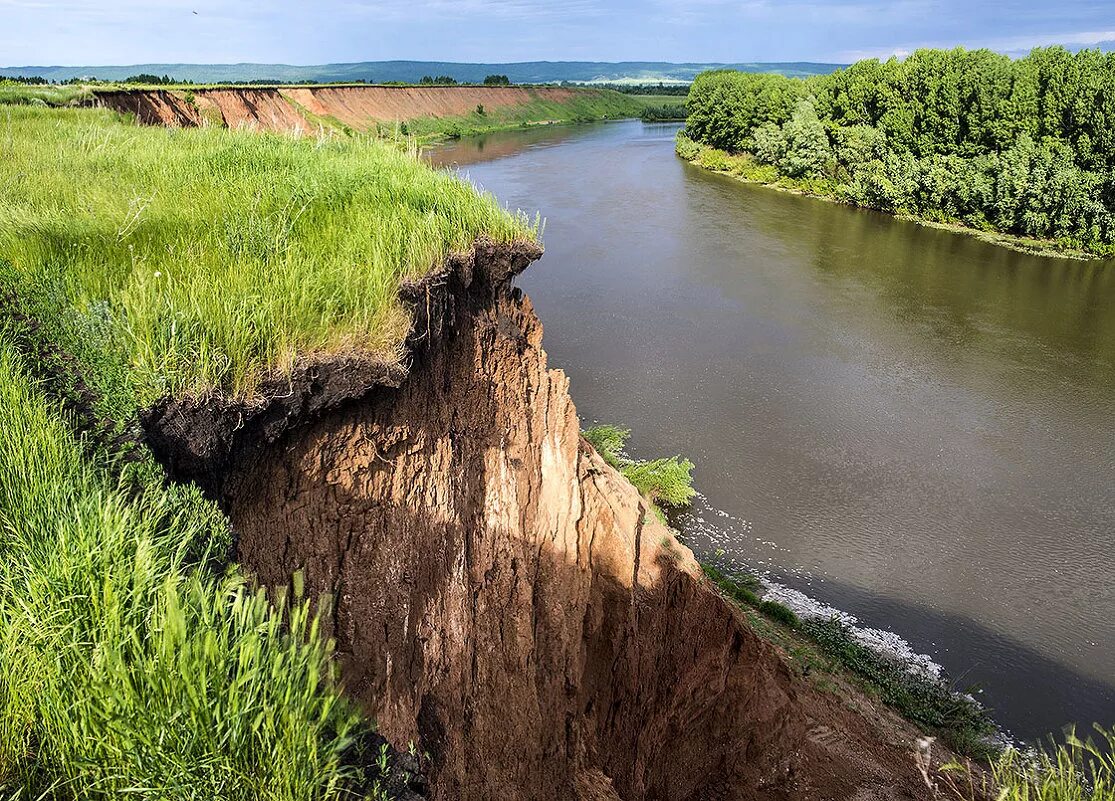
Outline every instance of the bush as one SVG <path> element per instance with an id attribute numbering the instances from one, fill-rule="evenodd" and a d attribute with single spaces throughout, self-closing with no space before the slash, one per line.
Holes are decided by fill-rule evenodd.
<path id="1" fill-rule="evenodd" d="M 752 151 L 759 162 L 769 165 L 777 165 L 784 157 L 787 147 L 786 140 L 780 127 L 773 123 L 765 123 L 755 129 L 752 135 Z"/>
<path id="2" fill-rule="evenodd" d="M 781 133 L 784 146 L 781 156 L 774 162 L 785 175 L 794 178 L 816 177 L 821 175 L 833 157 L 827 134 L 815 111 L 813 103 L 808 100 L 802 100 L 798 104 L 790 121 L 783 125 Z"/>

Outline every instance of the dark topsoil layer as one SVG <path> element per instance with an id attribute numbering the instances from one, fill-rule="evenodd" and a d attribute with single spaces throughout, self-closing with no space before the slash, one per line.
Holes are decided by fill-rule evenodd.
<path id="1" fill-rule="evenodd" d="M 235 453 L 242 448 L 262 449 L 280 440 L 291 428 L 312 423 L 326 413 L 370 395 L 378 388 L 398 389 L 410 367 L 359 354 L 344 354 L 299 362 L 290 375 L 265 379 L 253 400 L 236 400 L 216 391 L 200 398 L 164 398 L 139 415 L 148 445 L 174 481 L 196 483 L 217 500 Z M 481 237 L 470 252 L 452 255 L 443 267 L 414 282 L 402 284 L 400 297 L 412 306 L 415 318 L 404 344 L 411 363 L 423 355 L 455 321 L 459 302 L 466 298 L 491 298 L 543 254 L 539 244 L 523 240 L 506 246 Z"/>

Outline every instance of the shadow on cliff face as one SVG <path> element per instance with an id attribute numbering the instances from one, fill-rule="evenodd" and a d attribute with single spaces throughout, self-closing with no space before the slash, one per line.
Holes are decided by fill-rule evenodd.
<path id="1" fill-rule="evenodd" d="M 316 415 L 286 422 L 270 436 L 237 436 L 209 486 L 227 509 L 238 537 L 237 557 L 265 586 L 284 586 L 300 570 L 311 595 L 332 597 L 332 627 L 346 685 L 397 747 L 412 742 L 430 754 L 435 799 L 578 799 L 582 801 L 705 801 L 762 798 L 918 798 L 926 795 L 907 752 L 914 733 L 891 728 L 885 741 L 873 723 L 792 676 L 785 664 L 702 579 L 691 554 L 657 522 L 635 490 L 583 442 L 564 374 L 547 369 L 539 324 L 528 301 L 508 287 L 514 270 L 494 271 L 478 262 L 475 274 L 503 276 L 490 283 L 449 279 L 445 313 L 436 314 L 438 336 L 413 349 L 415 362 L 397 388 L 381 386 Z M 164 406 L 148 423 L 188 425 L 188 409 Z"/>

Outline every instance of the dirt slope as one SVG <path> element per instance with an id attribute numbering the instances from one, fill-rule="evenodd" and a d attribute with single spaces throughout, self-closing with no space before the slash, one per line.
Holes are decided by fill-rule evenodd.
<path id="1" fill-rule="evenodd" d="M 316 129 L 317 125 L 302 110 L 315 116 L 330 118 L 356 130 L 366 130 L 381 122 L 405 121 L 422 117 L 448 117 L 468 114 L 481 105 L 490 110 L 522 105 L 538 99 L 561 104 L 575 97 L 575 90 L 560 87 L 380 86 L 329 86 L 325 87 L 253 88 L 200 88 L 190 91 L 151 89 L 97 92 L 94 103 L 119 111 L 134 114 L 141 123 L 177 127 L 191 127 L 209 123 L 279 132 L 299 132 Z"/>
<path id="2" fill-rule="evenodd" d="M 481 243 L 474 254 L 408 292 L 417 309 L 410 375 L 368 389 L 351 364 L 339 368 L 348 379 L 333 381 L 328 364 L 301 371 L 278 398 L 254 409 L 231 410 L 235 425 L 224 425 L 221 399 L 164 403 L 145 420 L 156 448 L 179 479 L 203 477 L 226 506 L 238 536 L 237 558 L 269 586 L 284 586 L 301 570 L 312 593 L 332 601 L 330 624 L 348 687 L 398 747 L 413 742 L 431 755 L 433 798 L 456 801 L 705 801 L 745 799 L 898 799 L 927 797 L 909 755 L 913 732 L 884 735 L 867 719 L 792 674 L 772 646 L 759 639 L 701 575 L 691 553 L 658 522 L 634 489 L 583 441 L 564 373 L 547 368 L 540 322 L 509 280 L 538 254 L 529 247 L 509 250 Z"/>

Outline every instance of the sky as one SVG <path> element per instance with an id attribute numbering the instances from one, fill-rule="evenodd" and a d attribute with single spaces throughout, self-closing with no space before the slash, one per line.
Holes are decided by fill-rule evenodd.
<path id="1" fill-rule="evenodd" d="M 549 60 L 736 62 L 773 61 L 851 61 L 865 57 L 901 55 L 919 47 L 984 47 L 1019 55 L 1035 46 L 1058 43 L 1076 47 L 1100 45 L 1115 50 L 1115 0 L 675 0 L 316 0 L 59 0 L 0 0 L 0 65 L 104 65 L 148 63 L 226 63 L 249 62 L 309 64 L 399 59 L 486 62 Z"/>

